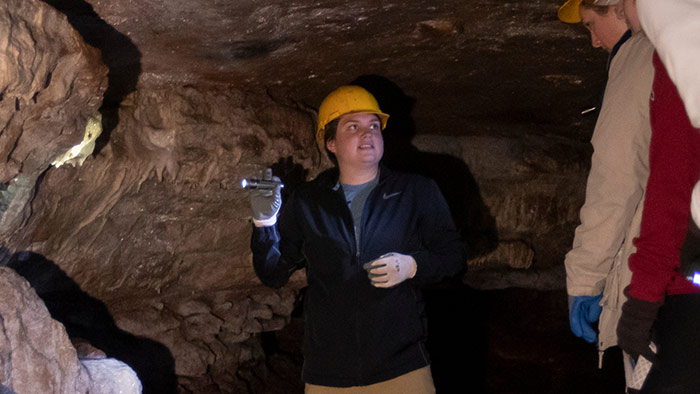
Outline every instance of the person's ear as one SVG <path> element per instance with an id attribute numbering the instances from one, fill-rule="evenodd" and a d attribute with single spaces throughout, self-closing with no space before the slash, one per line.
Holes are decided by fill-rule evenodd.
<path id="1" fill-rule="evenodd" d="M 621 3 L 616 4 L 611 6 L 613 8 L 613 12 L 615 12 L 616 17 L 621 20 L 625 20 L 625 17 L 624 8 Z"/>
<path id="2" fill-rule="evenodd" d="M 336 152 L 335 139 L 328 139 L 330 140 L 326 141 L 326 148 L 331 152 L 335 154 Z"/>

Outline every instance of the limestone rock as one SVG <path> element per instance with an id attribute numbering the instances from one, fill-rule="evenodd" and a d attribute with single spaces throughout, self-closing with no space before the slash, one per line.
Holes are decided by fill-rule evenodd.
<path id="1" fill-rule="evenodd" d="M 513 268 L 520 269 L 527 269 L 532 267 L 535 254 L 531 247 L 521 241 L 500 241 L 496 249 L 492 252 L 484 256 L 477 257 L 469 262 L 470 266 L 476 268 L 481 268 L 485 266 L 493 266 L 506 265 Z"/>
<path id="2" fill-rule="evenodd" d="M 499 3 L 488 0 L 474 0 L 467 3 L 460 0 L 381 2 L 370 0 L 339 2 L 240 0 L 234 2 L 138 0 L 87 0 L 79 2 L 47 0 L 71 15 L 88 40 L 102 50 L 111 72 L 126 87 L 135 80 L 152 86 L 221 84 L 231 86 L 258 85 L 269 91 L 287 91 L 286 95 L 311 107 L 317 107 L 324 96 L 337 85 L 346 84 L 361 75 L 381 75 L 397 82 L 415 101 L 412 111 L 416 132 L 467 135 L 485 132 L 496 121 L 507 127 L 520 123 L 529 123 L 561 135 L 589 136 L 595 119 L 580 117 L 581 110 L 597 105 L 605 75 L 606 53 L 592 47 L 584 29 L 556 20 L 557 1 L 518 1 Z M 135 78 L 133 69 L 141 71 Z"/>
<path id="3" fill-rule="evenodd" d="M 259 284 L 250 264 L 250 212 L 247 191 L 240 189 L 240 178 L 256 175 L 266 165 L 273 165 L 292 190 L 294 183 L 321 169 L 320 154 L 315 146 L 311 118 L 304 112 L 294 110 L 296 117 L 289 115 L 291 109 L 262 95 L 253 97 L 231 88 L 202 90 L 190 86 L 140 92 L 128 97 L 120 111 L 119 124 L 111 133 L 111 139 L 99 154 L 79 167 L 63 166 L 48 171 L 44 177 L 31 216 L 12 244 L 16 249 L 37 251 L 54 261 L 71 277 L 79 278 L 81 289 L 104 301 L 111 297 L 133 296 L 156 297 L 174 292 L 225 290 L 235 284 Z M 280 124 L 272 131 L 263 128 L 258 118 L 258 105 L 268 119 L 276 111 L 291 119 L 288 125 Z"/>
<path id="4" fill-rule="evenodd" d="M 0 267 L 0 341 L 0 384 L 16 393 L 53 393 L 57 394 L 70 393 L 87 393 L 91 383 L 88 374 L 78 361 L 77 354 L 68 337 L 63 325 L 52 319 L 45 305 L 26 281 L 9 268 Z"/>
<path id="5" fill-rule="evenodd" d="M 468 248 L 477 248 L 477 253 L 471 255 L 470 266 L 479 269 L 507 265 L 515 268 L 546 267 L 563 264 L 563 255 L 571 245 L 573 230 L 578 223 L 578 211 L 583 204 L 590 146 L 573 140 L 520 133 L 512 135 L 472 136 L 455 137 L 422 135 L 414 139 L 415 148 L 421 153 L 411 160 L 428 163 L 448 161 L 459 164 L 432 170 L 450 204 L 458 226 L 464 228 L 463 232 Z M 455 194 L 454 183 L 473 186 Z M 460 216 L 460 204 L 468 210 Z M 491 233 L 496 239 L 487 239 Z"/>
<path id="6" fill-rule="evenodd" d="M 81 363 L 87 371 L 91 379 L 91 383 L 89 391 L 90 394 L 141 394 L 142 390 L 142 386 L 135 372 L 126 364 L 118 360 L 110 358 L 105 359 L 87 360 L 82 360 Z"/>
<path id="7" fill-rule="evenodd" d="M 26 207 L 32 196 L 38 176 L 46 170 L 54 159 L 81 142 L 89 117 L 97 115 L 106 86 L 107 70 L 101 61 L 99 51 L 87 45 L 68 22 L 66 17 L 42 1 L 34 0 L 7 0 L 0 3 L 0 94 L 0 183 L 3 203 L 0 212 L 0 235 L 12 234 L 27 216 Z M 19 190 L 12 191 L 13 186 Z"/>
<path id="8" fill-rule="evenodd" d="M 280 330 L 288 323 L 298 293 L 288 288 L 275 290 L 258 287 L 244 291 L 233 290 L 199 293 L 191 298 L 175 295 L 163 296 L 147 305 L 141 301 L 123 299 L 111 308 L 118 326 L 122 329 L 160 342 L 167 346 L 175 361 L 175 371 L 180 378 L 186 377 L 189 384 L 207 382 L 226 383 L 242 363 L 255 364 L 261 361 L 260 351 L 256 350 L 261 332 Z"/>

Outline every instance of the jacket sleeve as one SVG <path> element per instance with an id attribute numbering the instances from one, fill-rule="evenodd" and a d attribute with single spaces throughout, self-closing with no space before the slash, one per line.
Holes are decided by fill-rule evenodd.
<path id="1" fill-rule="evenodd" d="M 422 249 L 412 254 L 417 264 L 417 270 L 413 280 L 417 285 L 424 285 L 438 282 L 442 279 L 466 271 L 467 267 L 466 248 L 453 222 L 449 208 L 444 197 L 435 182 L 427 179 L 427 184 L 423 189 L 425 194 L 420 195 L 419 211 L 420 209 L 418 226 L 421 239 Z"/>
<path id="2" fill-rule="evenodd" d="M 640 235 L 636 240 L 637 252 L 630 257 L 630 267 L 633 274 L 629 292 L 630 296 L 651 302 L 662 301 L 666 293 L 677 294 L 697 290 L 693 285 L 678 274 L 680 251 L 688 226 L 692 188 L 700 175 L 700 133 L 690 123 L 676 89 L 659 58 L 654 57 L 656 72 L 651 116 L 653 131 L 650 149 L 650 173 Z"/>
<path id="3" fill-rule="evenodd" d="M 592 140 L 594 151 L 587 183 L 585 201 L 580 211 L 580 225 L 576 228 L 572 250 L 567 253 L 565 260 L 568 294 L 574 296 L 593 296 L 602 293 L 606 279 L 613 267 L 615 257 L 622 244 L 642 199 L 648 175 L 648 152 L 650 133 L 648 110 L 648 101 L 653 75 L 651 59 L 653 49 L 644 37 L 644 52 L 629 49 L 620 51 L 614 60 L 601 112 L 596 125 Z"/>
<path id="4" fill-rule="evenodd" d="M 292 203 L 288 202 L 282 209 L 278 222 L 273 226 L 257 227 L 253 226 L 251 241 L 251 249 L 253 256 L 253 265 L 256 274 L 264 285 L 274 288 L 279 288 L 286 284 L 293 273 L 305 265 L 301 249 L 302 243 L 301 238 L 296 236 L 301 233 L 295 228 L 296 222 L 293 218 L 293 209 L 287 209 Z"/>

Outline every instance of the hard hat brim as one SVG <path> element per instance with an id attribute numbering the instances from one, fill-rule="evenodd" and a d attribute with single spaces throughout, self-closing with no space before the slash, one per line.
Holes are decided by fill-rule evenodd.
<path id="1" fill-rule="evenodd" d="M 558 13 L 558 18 L 562 21 L 566 23 L 577 23 L 581 22 L 580 13 L 580 5 L 582 0 L 568 0 L 559 8 Z"/>
<path id="2" fill-rule="evenodd" d="M 369 113 L 377 115 L 380 119 L 382 132 L 385 129 L 390 115 L 380 111 L 370 110 L 354 110 L 345 113 L 334 116 L 326 123 L 326 125 L 336 119 L 348 114 L 359 113 Z M 319 124 L 319 127 L 316 133 L 316 139 L 318 144 L 322 146 L 324 142 L 325 134 L 325 125 L 321 128 Z"/>

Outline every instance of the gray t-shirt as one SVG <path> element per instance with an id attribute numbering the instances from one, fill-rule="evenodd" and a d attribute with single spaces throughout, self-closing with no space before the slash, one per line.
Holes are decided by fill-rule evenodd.
<path id="1" fill-rule="evenodd" d="M 359 253 L 360 231 L 360 226 L 362 222 L 362 215 L 365 203 L 370 193 L 378 183 L 378 176 L 370 181 L 359 185 L 350 185 L 342 184 L 342 186 L 346 201 L 351 212 L 353 220 L 356 244 Z"/>

